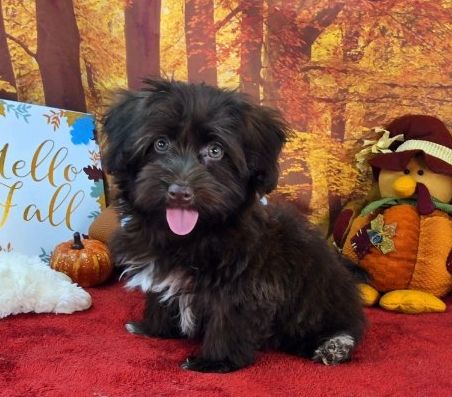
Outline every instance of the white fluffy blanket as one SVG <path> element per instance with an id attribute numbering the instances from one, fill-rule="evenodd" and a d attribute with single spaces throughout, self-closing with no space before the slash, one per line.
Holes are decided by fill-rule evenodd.
<path id="1" fill-rule="evenodd" d="M 68 313 L 88 309 L 91 305 L 91 297 L 84 289 L 73 283 L 69 277 L 52 269 L 37 257 L 30 257 L 12 252 L 0 252 L 0 318 L 13 314 L 33 312 L 38 313 Z"/>

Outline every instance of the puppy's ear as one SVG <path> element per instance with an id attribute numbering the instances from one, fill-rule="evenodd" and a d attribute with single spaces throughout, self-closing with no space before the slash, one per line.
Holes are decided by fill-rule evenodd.
<path id="1" fill-rule="evenodd" d="M 140 148 L 135 146 L 141 143 L 142 133 L 146 125 L 146 121 L 152 114 L 155 106 L 160 99 L 166 96 L 171 90 L 172 82 L 167 80 L 159 80 L 145 79 L 143 82 L 143 88 L 139 91 L 131 91 L 125 90 L 119 91 L 115 102 L 106 113 L 103 120 L 104 128 L 107 138 L 107 145 L 104 157 L 106 170 L 113 174 L 126 171 L 126 165 L 129 170 L 133 167 L 136 156 Z"/>
<path id="2" fill-rule="evenodd" d="M 282 147 L 289 137 L 290 131 L 287 124 L 280 113 L 276 110 L 268 107 L 251 104 L 246 119 L 246 135 L 245 142 L 248 167 L 251 173 L 251 180 L 257 192 L 261 195 L 271 192 L 277 185 L 279 173 L 278 160 Z"/>
<path id="3" fill-rule="evenodd" d="M 130 136 L 143 125 L 143 108 L 146 95 L 142 92 L 128 91 L 124 90 L 117 93 L 116 101 L 109 109 L 106 113 L 103 120 L 104 130 L 107 137 L 107 141 L 106 150 L 104 156 L 105 167 L 107 172 L 113 174 L 124 171 L 127 163 L 127 149 Z"/>

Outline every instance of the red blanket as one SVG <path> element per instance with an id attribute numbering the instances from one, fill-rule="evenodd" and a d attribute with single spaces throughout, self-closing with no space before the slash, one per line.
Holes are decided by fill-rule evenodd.
<path id="1" fill-rule="evenodd" d="M 260 353 L 255 365 L 231 374 L 201 374 L 182 370 L 178 366 L 190 352 L 196 348 L 196 343 L 183 340 L 162 340 L 131 335 L 125 331 L 123 325 L 126 320 L 139 318 L 143 303 L 141 293 L 125 291 L 119 283 L 89 290 L 93 297 L 94 305 L 89 311 L 68 315 L 41 314 L 19 315 L 0 320 L 0 397 L 26 396 L 129 397 L 172 396 L 365 396 L 444 396 L 452 394 L 452 297 L 445 299 L 449 306 L 446 313 L 436 314 L 408 315 L 389 313 L 377 308 L 367 309 L 369 326 L 365 339 L 357 350 L 351 362 L 334 367 L 329 367 L 277 352 Z"/>

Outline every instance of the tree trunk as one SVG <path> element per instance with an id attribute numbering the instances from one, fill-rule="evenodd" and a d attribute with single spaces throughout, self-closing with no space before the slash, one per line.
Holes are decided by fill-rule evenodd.
<path id="1" fill-rule="evenodd" d="M 282 52 L 283 44 L 278 37 L 278 33 L 280 32 L 284 17 L 282 10 L 283 5 L 281 0 L 267 0 L 268 6 L 268 15 L 266 19 L 267 33 L 265 39 L 265 50 L 264 54 L 265 60 L 265 64 L 263 84 L 263 103 L 269 106 L 275 106 L 279 100 L 280 82 L 278 77 L 279 61 L 281 50 Z"/>
<path id="2" fill-rule="evenodd" d="M 72 0 L 36 0 L 37 36 L 37 54 L 36 58 L 40 69 L 43 85 L 46 104 L 50 106 L 84 112 L 86 111 L 85 97 L 81 79 L 80 60 L 80 38 L 73 7 Z"/>
<path id="3" fill-rule="evenodd" d="M 315 15 L 310 23 L 300 29 L 300 33 L 303 39 L 304 44 L 301 47 L 301 52 L 307 56 L 309 60 L 311 56 L 311 51 L 312 45 L 315 41 L 326 28 L 333 23 L 339 13 L 344 7 L 345 3 L 343 2 L 335 2 L 330 6 L 326 7 Z"/>
<path id="4" fill-rule="evenodd" d="M 344 6 L 344 2 L 332 2 L 320 11 L 312 15 L 311 19 L 301 25 L 296 16 L 300 13 L 299 7 L 307 9 L 307 4 L 294 0 L 268 0 L 268 9 L 266 47 L 267 64 L 264 85 L 264 103 L 277 107 L 286 112 L 286 116 L 290 121 L 293 128 L 302 131 L 309 130 L 309 118 L 313 116 L 309 113 L 310 93 L 309 75 L 303 75 L 300 80 L 301 67 L 310 62 L 312 45 L 325 29 L 334 22 L 335 18 Z M 297 176 L 300 184 L 313 184 L 309 171 Z M 312 195 L 312 191 L 304 191 L 298 199 L 309 204 Z M 301 157 L 299 162 L 305 170 L 309 170 L 309 164 Z M 332 197 L 333 207 L 332 211 L 336 211 L 336 199 Z M 293 93 L 295 89 L 297 96 L 294 100 Z M 294 81 L 298 81 L 298 86 L 294 86 Z M 340 120 L 337 118 L 338 127 L 340 127 Z"/>
<path id="5" fill-rule="evenodd" d="M 160 77 L 160 22 L 161 0 L 134 0 L 132 4 L 126 7 L 125 12 L 125 32 L 128 86 L 132 89 L 139 89 L 142 85 L 143 78 L 149 77 L 156 78 Z"/>
<path id="6" fill-rule="evenodd" d="M 346 119 L 346 111 L 347 89 L 339 89 L 338 95 L 332 106 L 331 125 L 331 136 L 339 146 L 343 143 L 345 135 Z M 331 227 L 339 214 L 342 207 L 342 197 L 330 188 L 328 193 L 329 209 L 329 215 L 330 227 Z"/>
<path id="7" fill-rule="evenodd" d="M 243 0 L 241 26 L 240 81 L 241 91 L 250 95 L 259 103 L 260 98 L 260 75 L 262 67 L 261 55 L 263 42 L 263 0 Z"/>
<path id="8" fill-rule="evenodd" d="M 91 96 L 95 103 L 100 105 L 102 102 L 101 96 L 100 92 L 96 89 L 95 82 L 95 74 L 93 65 L 88 60 L 84 59 L 84 63 L 86 72 L 87 83 L 89 92 Z"/>
<path id="9" fill-rule="evenodd" d="M 16 82 L 14 72 L 12 66 L 10 54 L 8 46 L 3 18 L 2 8 L 2 4 L 1 0 L 0 1 L 0 79 L 9 83 L 12 87 L 16 88 Z M 0 89 L 0 98 L 5 99 L 13 100 L 17 100 L 17 92 L 13 92 L 2 89 Z"/>
<path id="10" fill-rule="evenodd" d="M 268 61 L 264 91 L 264 99 L 266 103 L 276 105 L 281 108 L 288 108 L 280 91 L 283 86 L 293 88 L 293 82 L 290 74 L 297 74 L 299 69 L 310 61 L 312 45 L 325 29 L 332 24 L 337 16 L 344 6 L 344 2 L 334 2 L 317 13 L 306 23 L 301 26 L 297 20 L 297 6 L 301 2 L 294 0 L 268 0 L 269 13 L 267 21 L 268 31 L 266 43 L 266 54 Z M 295 126 L 302 130 L 306 129 L 305 123 Z M 308 77 L 305 84 L 309 85 Z M 304 93 L 309 94 L 308 88 Z"/>
<path id="11" fill-rule="evenodd" d="M 216 39 L 215 35 L 216 31 L 214 20 L 214 4 L 213 0 L 185 0 L 185 28 L 188 63 L 188 80 L 195 83 L 202 82 L 211 85 L 217 85 L 217 73 L 216 64 L 217 60 L 216 51 Z"/>
<path id="12" fill-rule="evenodd" d="M 346 118 L 346 108 L 348 92 L 347 88 L 339 88 L 336 96 L 332 102 L 331 127 L 331 136 L 339 142 L 343 141 L 345 136 Z"/>
<path id="13" fill-rule="evenodd" d="M 347 88 L 339 88 L 337 96 L 332 103 L 331 126 L 331 137 L 340 144 L 344 141 L 346 126 L 346 109 L 348 93 Z M 363 49 L 359 46 L 359 41 L 362 30 L 362 26 L 352 23 L 344 27 L 344 32 L 342 45 L 343 55 L 343 60 L 345 67 L 349 63 L 355 63 L 359 62 L 364 54 Z M 342 197 L 333 191 L 329 190 L 328 194 L 329 208 L 330 232 L 334 223 L 342 208 Z M 356 10 L 358 20 L 363 17 L 363 13 Z"/>

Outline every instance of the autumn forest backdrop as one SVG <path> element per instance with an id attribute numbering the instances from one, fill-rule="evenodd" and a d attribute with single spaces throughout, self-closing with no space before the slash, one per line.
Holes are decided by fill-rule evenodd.
<path id="1" fill-rule="evenodd" d="M 350 149 L 366 128 L 384 124 L 396 116 L 408 113 L 435 114 L 451 128 L 452 0 L 165 0 L 0 0 L 0 98 L 29 102 L 94 113 L 99 121 L 114 89 L 121 87 L 139 88 L 143 76 L 166 77 L 241 89 L 261 103 L 280 108 L 296 133 L 295 138 L 286 147 L 281 160 L 282 173 L 278 193 L 299 204 L 304 203 L 314 209 L 310 217 L 317 222 L 334 217 L 346 197 L 361 195 L 367 187 L 354 166 Z"/>

